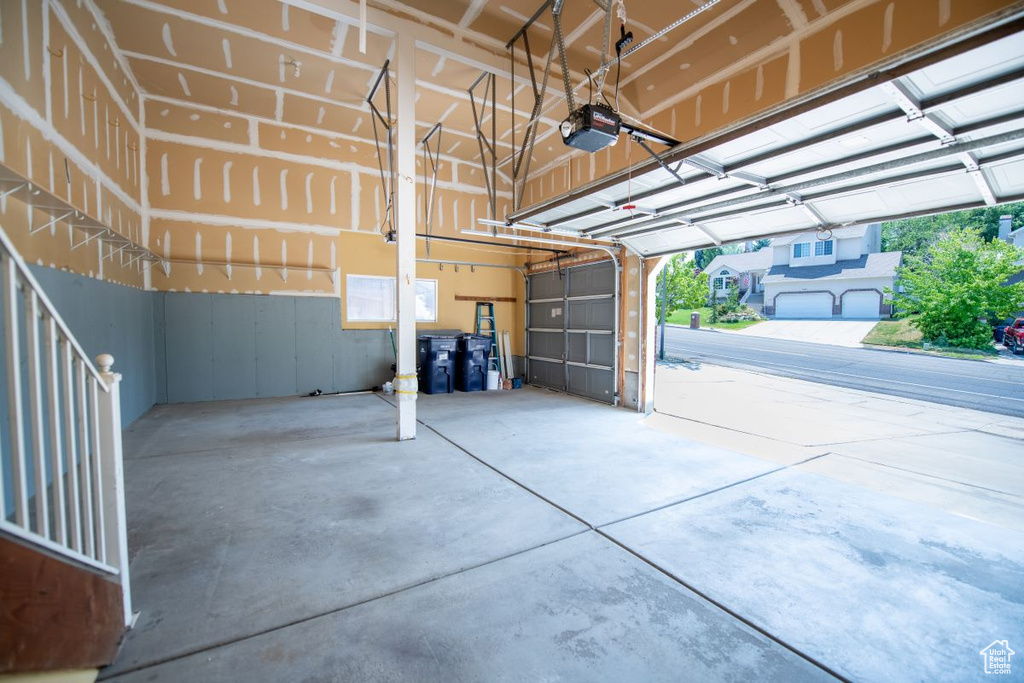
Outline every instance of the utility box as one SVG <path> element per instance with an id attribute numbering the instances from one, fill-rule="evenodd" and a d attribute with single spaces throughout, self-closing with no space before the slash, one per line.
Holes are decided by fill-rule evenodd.
<path id="1" fill-rule="evenodd" d="M 690 329 L 700 329 L 700 312 L 692 312 L 690 319 Z"/>
<path id="2" fill-rule="evenodd" d="M 462 392 L 483 391 L 486 385 L 486 377 L 488 362 L 491 346 L 491 338 L 488 336 L 472 334 L 463 334 L 458 337 L 455 364 L 455 387 Z"/>
<path id="3" fill-rule="evenodd" d="M 454 376 L 457 339 L 452 336 L 423 335 L 418 338 L 418 374 L 419 390 L 425 394 L 454 393 Z"/>

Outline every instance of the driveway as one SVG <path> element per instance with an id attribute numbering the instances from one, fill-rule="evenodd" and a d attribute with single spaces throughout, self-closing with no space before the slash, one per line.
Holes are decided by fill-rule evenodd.
<path id="1" fill-rule="evenodd" d="M 838 346 L 859 347 L 861 341 L 875 325 L 878 321 L 836 320 L 770 320 L 742 330 L 734 331 L 729 333 L 751 336 L 811 342 Z"/>
<path id="2" fill-rule="evenodd" d="M 1024 466 L 1017 454 L 1024 445 L 1024 422 L 1022 418 L 701 363 L 658 365 L 656 377 L 655 413 L 648 419 L 648 425 L 714 446 L 800 469 L 976 520 L 1019 531 L 1024 530 Z M 738 401 L 750 408 L 737 410 Z"/>

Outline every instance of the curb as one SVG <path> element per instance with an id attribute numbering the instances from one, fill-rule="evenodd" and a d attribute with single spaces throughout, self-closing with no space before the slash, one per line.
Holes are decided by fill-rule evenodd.
<path id="1" fill-rule="evenodd" d="M 933 353 L 923 350 L 911 350 L 905 348 L 862 343 L 861 347 L 868 350 L 906 355 L 924 356 L 952 360 L 958 360 L 987 363 L 994 363 L 1002 359 L 998 357 L 986 358 L 956 357 L 943 355 L 940 353 Z"/>

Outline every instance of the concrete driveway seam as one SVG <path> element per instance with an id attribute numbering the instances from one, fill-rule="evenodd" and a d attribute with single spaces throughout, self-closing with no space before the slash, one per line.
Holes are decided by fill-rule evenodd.
<path id="1" fill-rule="evenodd" d="M 180 652 L 136 666 L 118 670 L 105 677 L 101 671 L 96 681 L 113 680 L 121 676 L 151 668 L 180 659 L 252 639 L 305 623 L 326 617 L 357 607 L 462 574 L 469 571 L 490 565 L 554 544 L 559 543 L 595 530 L 588 528 L 579 530 L 571 534 L 555 539 L 499 557 L 403 586 L 323 612 L 307 616 L 241 636 L 215 642 Z"/>
<path id="2" fill-rule="evenodd" d="M 596 529 L 595 532 L 646 564 L 674 581 L 684 588 L 735 619 L 830 675 L 839 680 L 850 683 L 848 679 L 823 663 L 808 655 L 757 624 L 751 621 L 682 579 L 670 571 L 649 559 L 621 541 L 600 529 Z"/>

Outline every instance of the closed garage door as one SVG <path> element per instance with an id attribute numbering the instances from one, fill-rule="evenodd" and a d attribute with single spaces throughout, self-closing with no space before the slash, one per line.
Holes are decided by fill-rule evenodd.
<path id="1" fill-rule="evenodd" d="M 842 300 L 842 317 L 846 318 L 861 319 L 878 319 L 880 316 L 880 295 L 874 291 L 859 291 L 857 292 L 849 292 L 843 295 Z"/>
<path id="2" fill-rule="evenodd" d="M 530 276 L 529 326 L 529 379 L 532 384 L 553 388 L 600 401 L 615 403 L 615 287 L 616 269 L 610 261 L 591 265 L 570 267 L 558 272 L 550 272 Z"/>
<path id="3" fill-rule="evenodd" d="M 775 317 L 791 319 L 826 319 L 832 317 L 832 295 L 827 293 L 784 293 L 777 296 L 775 303 Z"/>

